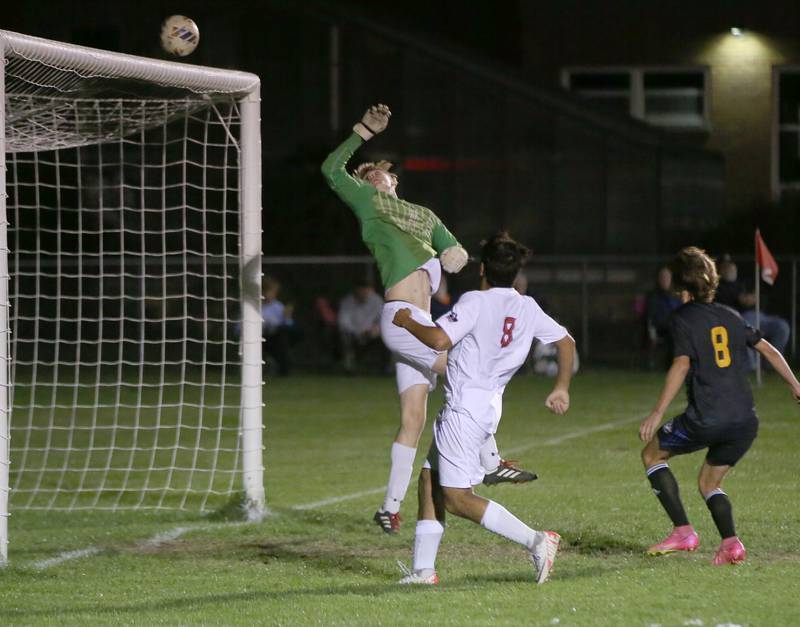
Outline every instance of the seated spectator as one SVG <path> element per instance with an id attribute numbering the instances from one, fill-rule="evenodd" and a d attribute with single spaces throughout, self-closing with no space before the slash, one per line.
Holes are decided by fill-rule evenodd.
<path id="1" fill-rule="evenodd" d="M 350 293 L 343 298 L 339 305 L 338 322 L 342 350 L 343 368 L 347 374 L 354 374 L 357 356 L 363 355 L 368 349 L 378 351 L 380 356 L 380 372 L 384 371 L 386 366 L 387 353 L 380 337 L 380 322 L 383 305 L 383 300 L 375 291 L 371 284 L 367 282 L 357 284 Z"/>
<path id="2" fill-rule="evenodd" d="M 746 322 L 756 328 L 756 303 L 755 294 L 746 288 L 744 284 L 738 277 L 738 268 L 729 255 L 724 255 L 719 264 L 720 280 L 716 295 L 716 302 L 729 306 L 739 311 Z M 788 322 L 779 316 L 767 314 L 763 309 L 759 311 L 758 326 L 764 338 L 782 353 L 786 350 L 790 335 L 790 326 Z M 754 350 L 748 350 L 751 371 L 756 369 L 756 355 Z M 762 307 L 765 302 L 762 296 Z"/>
<path id="3" fill-rule="evenodd" d="M 680 298 L 672 290 L 672 274 L 668 267 L 664 266 L 658 269 L 655 288 L 647 293 L 645 301 L 644 319 L 645 319 L 648 356 L 648 367 L 655 368 L 658 346 L 666 347 L 664 361 L 667 367 L 672 360 L 671 338 L 669 326 L 670 315 L 682 304 Z"/>
<path id="4" fill-rule="evenodd" d="M 320 350 L 316 351 L 317 355 L 316 365 L 329 369 L 331 363 L 338 363 L 340 359 L 338 316 L 336 309 L 327 295 L 318 295 L 314 301 L 314 318 L 319 345 Z"/>
<path id="5" fill-rule="evenodd" d="M 265 339 L 264 348 L 266 354 L 274 359 L 277 365 L 278 374 L 283 377 L 289 374 L 291 367 L 289 348 L 290 343 L 296 339 L 297 333 L 293 318 L 293 306 L 282 303 L 278 298 L 281 285 L 274 277 L 265 276 L 262 283 L 262 334 Z"/>

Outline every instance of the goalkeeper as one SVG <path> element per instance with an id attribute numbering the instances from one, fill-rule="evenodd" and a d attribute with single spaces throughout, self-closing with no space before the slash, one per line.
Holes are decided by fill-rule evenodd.
<path id="1" fill-rule="evenodd" d="M 400 398 L 401 423 L 391 450 L 391 466 L 386 496 L 382 508 L 375 513 L 374 520 L 386 533 L 397 533 L 400 523 L 399 510 L 411 479 L 418 441 L 425 423 L 428 393 L 435 388 L 437 375 L 445 372 L 446 352 L 436 352 L 391 323 L 396 310 L 411 308 L 413 319 L 433 327 L 430 311 L 431 295 L 438 289 L 442 269 L 450 273 L 459 272 L 468 261 L 467 252 L 431 210 L 398 198 L 396 192 L 398 177 L 390 171 L 392 164 L 386 161 L 362 163 L 351 176 L 345 168 L 351 156 L 362 144 L 387 128 L 391 113 L 386 105 L 378 105 L 370 108 L 353 128 L 353 133 L 327 157 L 322 166 L 322 172 L 331 189 L 353 210 L 360 224 L 363 241 L 376 260 L 385 292 L 385 301 L 381 321 L 381 336 L 386 346 L 395 355 L 397 385 Z M 515 468 L 510 462 L 500 459 L 493 436 L 481 450 L 482 465 L 487 473 L 484 483 L 491 485 L 507 481 L 516 483 L 534 480 L 537 475 Z"/>

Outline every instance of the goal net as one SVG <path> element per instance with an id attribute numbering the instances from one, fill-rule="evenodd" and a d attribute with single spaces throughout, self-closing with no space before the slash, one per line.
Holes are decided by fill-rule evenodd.
<path id="1" fill-rule="evenodd" d="M 0 190 L 0 563 L 6 559 L 9 508 L 51 509 L 214 508 L 242 489 L 255 516 L 263 509 L 261 449 L 261 337 L 260 292 L 261 261 L 259 80 L 253 75 L 113 54 L 0 31 L 4 64 L 0 68 Z"/>

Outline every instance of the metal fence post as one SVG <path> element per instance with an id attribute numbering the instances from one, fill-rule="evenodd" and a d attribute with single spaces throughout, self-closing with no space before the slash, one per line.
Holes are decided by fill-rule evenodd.
<path id="1" fill-rule="evenodd" d="M 584 260 L 581 265 L 582 270 L 581 279 L 581 359 L 588 362 L 589 354 L 589 332 L 588 309 L 588 264 Z"/>
<path id="2" fill-rule="evenodd" d="M 790 352 L 792 360 L 797 360 L 797 301 L 798 297 L 797 282 L 797 267 L 798 263 L 797 258 L 793 258 L 792 265 L 791 304 L 790 302 L 791 316 L 791 352 Z"/>

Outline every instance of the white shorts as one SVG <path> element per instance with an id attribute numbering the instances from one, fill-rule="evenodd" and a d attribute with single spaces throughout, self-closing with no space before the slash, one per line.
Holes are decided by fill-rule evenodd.
<path id="1" fill-rule="evenodd" d="M 381 334 L 384 344 L 395 355 L 398 393 L 402 394 L 405 390 L 414 385 L 427 384 L 431 392 L 436 386 L 437 376 L 432 369 L 435 362 L 440 353 L 422 343 L 405 329 L 394 325 L 392 321 L 397 310 L 404 308 L 411 309 L 413 319 L 422 324 L 433 326 L 433 322 L 429 313 L 405 301 L 389 301 L 384 304 L 381 317 Z"/>
<path id="2" fill-rule="evenodd" d="M 491 435 L 468 416 L 445 408 L 438 416 L 433 426 L 434 436 L 424 467 L 438 473 L 438 482 L 442 487 L 461 488 L 470 488 L 481 483 L 485 474 L 480 461 L 480 449 Z"/>

